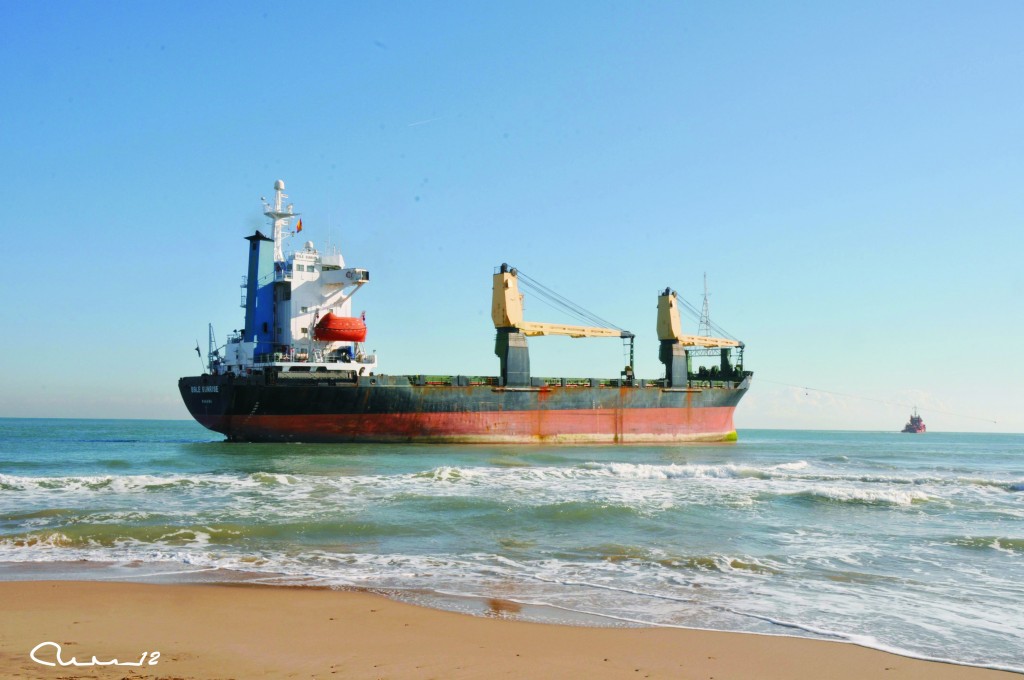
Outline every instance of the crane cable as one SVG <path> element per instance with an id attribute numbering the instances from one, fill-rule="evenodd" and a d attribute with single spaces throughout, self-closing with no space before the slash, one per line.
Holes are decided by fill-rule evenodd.
<path id="1" fill-rule="evenodd" d="M 550 307 L 568 314 L 574 318 L 583 322 L 587 325 L 624 331 L 624 329 L 600 317 L 568 299 L 517 269 L 517 275 L 523 289 L 529 292 Z"/>
<path id="2" fill-rule="evenodd" d="M 703 315 L 696 307 L 682 297 L 677 295 L 677 297 L 682 304 L 683 308 L 688 314 L 699 322 Z M 709 319 L 707 319 L 708 328 L 719 336 L 739 342 L 739 339 L 734 336 Z"/>
<path id="3" fill-rule="evenodd" d="M 517 275 L 521 282 L 521 287 L 526 291 L 536 296 L 542 302 L 553 309 L 563 312 L 589 325 L 605 328 L 610 328 L 622 331 L 624 329 L 589 311 L 524 273 L 521 269 L 516 268 Z M 689 315 L 698 320 L 701 318 L 701 312 L 692 304 L 680 296 L 679 299 L 684 309 Z M 720 336 L 740 342 L 737 338 L 714 322 L 708 320 L 708 327 Z"/>

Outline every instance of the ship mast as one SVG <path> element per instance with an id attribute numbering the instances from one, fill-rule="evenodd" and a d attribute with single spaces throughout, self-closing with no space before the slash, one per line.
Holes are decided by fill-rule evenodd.
<path id="1" fill-rule="evenodd" d="M 285 186 L 283 180 L 277 180 L 274 185 L 275 195 L 273 206 L 264 199 L 265 215 L 273 221 L 274 262 L 283 262 L 283 240 L 286 234 L 291 235 L 287 230 L 291 218 L 297 216 L 293 209 L 293 204 L 284 205 L 284 199 L 289 198 L 284 192 Z"/>
<path id="2" fill-rule="evenodd" d="M 706 271 L 704 274 L 704 291 L 703 304 L 698 327 L 698 335 L 708 337 L 711 335 L 710 325 L 709 304 L 709 297 Z"/>

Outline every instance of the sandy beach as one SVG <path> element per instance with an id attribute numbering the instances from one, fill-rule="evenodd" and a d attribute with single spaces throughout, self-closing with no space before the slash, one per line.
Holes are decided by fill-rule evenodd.
<path id="1" fill-rule="evenodd" d="M 661 628 L 600 628 L 561 626 L 465 615 L 407 605 L 373 594 L 320 589 L 222 585 L 151 585 L 122 582 L 0 582 L 4 613 L 0 621 L 0 676 L 7 678 L 150 678 L 155 679 L 300 678 L 657 678 L 720 680 L 747 678 L 772 679 L 976 679 L 1019 678 L 1016 674 L 911 659 L 853 645 L 793 638 Z M 142 666 L 46 666 L 32 660 L 29 653 L 42 642 L 54 642 L 35 651 L 37 659 L 56 664 L 58 652 L 62 660 L 140 662 Z M 495 602 L 492 608 L 500 614 L 503 603 Z"/>

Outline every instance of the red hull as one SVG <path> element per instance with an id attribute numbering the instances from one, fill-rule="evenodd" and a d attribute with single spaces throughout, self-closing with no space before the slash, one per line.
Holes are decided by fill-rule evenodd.
<path id="1" fill-rule="evenodd" d="M 448 442 L 650 442 L 719 441 L 736 439 L 733 421 L 734 407 L 551 410 L 366 414 L 195 416 L 207 428 L 244 440 L 359 441 Z"/>

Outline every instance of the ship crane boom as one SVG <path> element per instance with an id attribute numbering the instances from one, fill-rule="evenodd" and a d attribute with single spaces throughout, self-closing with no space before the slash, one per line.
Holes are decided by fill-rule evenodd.
<path id="1" fill-rule="evenodd" d="M 525 321 L 523 317 L 523 295 L 519 292 L 518 271 L 507 264 L 502 264 L 498 272 L 494 273 L 492 293 L 492 320 L 497 331 L 495 351 L 501 362 L 501 378 L 503 386 L 523 386 L 531 384 L 529 354 L 526 342 L 526 337 L 558 335 L 576 338 L 609 337 L 621 338 L 629 342 L 629 363 L 623 374 L 631 380 L 634 357 L 634 334 L 618 328 L 561 324 Z M 584 317 L 604 321 L 592 315 Z"/>
<path id="2" fill-rule="evenodd" d="M 517 327 L 524 335 L 529 336 L 561 335 L 574 338 L 595 337 L 609 337 L 630 338 L 634 335 L 628 331 L 623 331 L 615 329 L 546 323 L 522 321 Z"/>
<path id="3" fill-rule="evenodd" d="M 729 339 L 704 336 L 686 335 L 681 335 L 677 337 L 681 345 L 689 347 L 720 348 L 741 347 L 742 343 Z"/>
<path id="4" fill-rule="evenodd" d="M 659 341 L 673 341 L 685 347 L 722 348 L 743 347 L 743 343 L 736 340 L 725 338 L 683 334 L 679 313 L 679 305 L 677 293 L 668 288 L 659 296 L 658 307 L 657 329 Z"/>
<path id="5" fill-rule="evenodd" d="M 616 328 L 548 323 L 525 321 L 523 317 L 523 296 L 519 291 L 517 270 L 506 264 L 502 264 L 499 272 L 494 275 L 492 306 L 492 318 L 496 329 L 514 329 L 526 336 L 539 336 L 558 335 L 576 338 L 605 337 L 634 338 L 634 333 Z"/>

